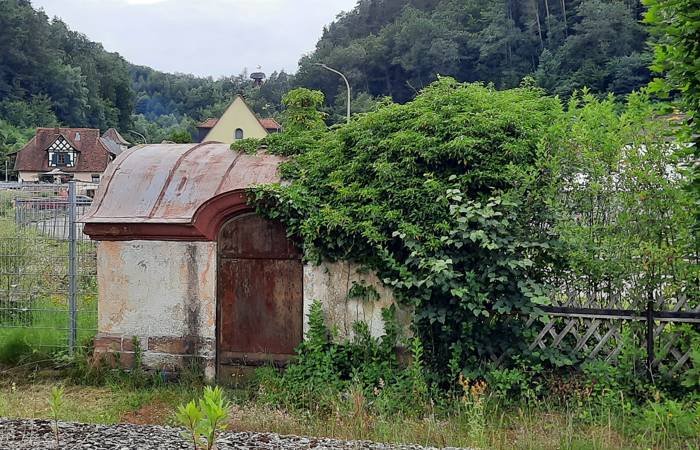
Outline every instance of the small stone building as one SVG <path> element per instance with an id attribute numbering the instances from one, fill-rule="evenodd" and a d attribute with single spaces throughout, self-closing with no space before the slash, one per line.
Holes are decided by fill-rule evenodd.
<path id="1" fill-rule="evenodd" d="M 99 353 L 119 352 L 121 361 L 128 364 L 133 355 L 132 338 L 137 337 L 144 352 L 144 364 L 153 368 L 179 369 L 193 359 L 205 366 L 205 373 L 210 379 L 236 365 L 287 361 L 303 338 L 307 311 L 314 300 L 322 301 L 329 323 L 345 335 L 350 335 L 352 322 L 366 320 L 375 336 L 384 332 L 380 309 L 394 301 L 392 295 L 373 274 L 360 273 L 354 265 L 347 263 L 308 264 L 303 262 L 301 250 L 290 240 L 281 224 L 263 219 L 247 204 L 245 190 L 252 185 L 279 182 L 278 166 L 284 159 L 266 154 L 250 155 L 231 151 L 228 145 L 219 143 L 158 144 L 129 149 L 116 158 L 105 174 L 90 211 L 84 217 L 84 232 L 98 241 L 97 262 L 99 296 L 97 333 L 94 350 Z M 354 283 L 375 287 L 379 300 L 350 298 Z"/>

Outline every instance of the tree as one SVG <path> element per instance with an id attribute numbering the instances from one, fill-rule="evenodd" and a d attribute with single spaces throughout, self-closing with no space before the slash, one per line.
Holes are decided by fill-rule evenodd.
<path id="1" fill-rule="evenodd" d="M 134 94 L 131 88 L 126 62 L 119 55 L 106 52 L 101 45 L 90 41 L 83 35 L 70 30 L 63 22 L 57 19 L 51 20 L 41 11 L 34 10 L 28 0 L 8 0 L 0 2 L 0 99 L 0 116 L 15 125 L 23 127 L 49 126 L 58 123 L 74 127 L 85 126 L 105 129 L 112 125 L 126 130 L 130 123 L 133 105 Z"/>
<path id="2" fill-rule="evenodd" d="M 697 257 L 694 253 L 691 236 L 692 220 L 691 209 L 692 199 L 684 187 L 687 181 L 678 173 L 675 153 L 679 144 L 668 138 L 671 132 L 667 121 L 655 119 L 658 109 L 645 94 L 633 93 L 622 106 L 612 96 L 600 101 L 588 91 L 569 100 L 567 111 L 548 133 L 546 142 L 551 156 L 545 163 L 553 181 L 551 197 L 557 211 L 556 230 L 561 239 L 566 255 L 559 274 L 567 289 L 601 293 L 612 298 L 622 292 L 628 309 L 643 309 L 649 294 L 656 292 L 671 299 L 684 292 L 693 306 L 698 300 L 697 285 L 693 282 L 697 269 Z"/>
<path id="3" fill-rule="evenodd" d="M 310 259 L 353 260 L 375 270 L 401 301 L 415 309 L 414 324 L 427 348 L 426 353 L 434 367 L 444 367 L 459 347 L 459 363 L 477 363 L 509 349 L 523 346 L 516 314 L 530 312 L 544 299 L 536 268 L 535 261 L 546 259 L 548 236 L 537 227 L 548 208 L 537 194 L 546 177 L 536 171 L 539 138 L 562 110 L 557 100 L 530 86 L 501 92 L 481 84 L 461 84 L 450 78 L 441 78 L 404 105 L 383 101 L 375 111 L 358 116 L 351 122 L 323 132 L 279 133 L 275 140 L 299 140 L 298 136 L 313 135 L 282 170 L 289 184 L 262 186 L 251 191 L 253 202 L 266 217 L 282 221 L 304 244 L 306 254 Z M 268 152 L 287 151 L 295 145 L 268 146 Z M 318 94 L 308 105 L 322 101 Z"/>
<path id="4" fill-rule="evenodd" d="M 572 26 L 572 32 L 558 49 L 546 49 L 542 54 L 536 76 L 538 83 L 552 93 L 568 96 L 575 90 L 586 87 L 597 93 L 612 92 L 618 94 L 628 93 L 645 85 L 649 78 L 648 59 L 644 54 L 646 33 L 628 8 L 621 1 L 605 2 L 601 0 L 583 0 L 577 10 L 579 21 Z"/>
<path id="5" fill-rule="evenodd" d="M 295 84 L 324 92 L 331 119 L 340 104 L 337 80 L 314 64 L 321 62 L 329 64 L 348 75 L 353 92 L 366 92 L 374 98 L 389 96 L 395 101 L 403 103 L 415 97 L 422 88 L 442 75 L 452 76 L 459 80 L 493 82 L 499 89 L 516 87 L 524 77 L 536 72 L 538 84 L 550 92 L 567 96 L 584 86 L 591 87 L 592 92 L 626 94 L 645 85 L 649 79 L 646 31 L 639 23 L 639 0 L 483 0 L 402 0 L 363 0 L 351 11 L 341 16 L 325 30 L 313 53 L 301 58 Z"/>
<path id="6" fill-rule="evenodd" d="M 325 128 L 325 124 L 323 120 L 323 115 L 319 110 L 324 101 L 324 97 L 322 93 L 318 91 L 314 91 L 304 88 L 297 88 L 284 95 L 283 100 L 286 109 L 283 115 L 283 123 L 286 132 L 291 134 L 308 131 L 320 130 Z"/>
<path id="7" fill-rule="evenodd" d="M 0 118 L 0 182 L 6 179 L 11 179 L 14 177 L 12 163 L 12 158 L 8 155 L 20 149 L 30 140 L 34 133 L 34 129 L 24 129 L 15 127 Z M 6 166 L 8 170 L 6 174 L 5 170 Z"/>
<path id="8" fill-rule="evenodd" d="M 667 96 L 672 93 L 678 93 L 682 99 L 685 111 L 688 115 L 687 129 L 682 138 L 684 142 L 694 142 L 693 148 L 695 164 L 691 173 L 691 188 L 695 194 L 696 202 L 695 210 L 698 224 L 700 224 L 700 169 L 697 162 L 700 158 L 700 44 L 700 6 L 697 0 L 643 0 L 648 9 L 644 21 L 649 23 L 656 38 L 654 44 L 655 56 L 652 68 L 655 72 L 663 74 L 664 78 L 657 78 L 651 85 L 653 91 Z"/>
<path id="9" fill-rule="evenodd" d="M 190 134 L 187 130 L 177 129 L 170 133 L 167 140 L 171 141 L 175 143 L 192 143 L 192 138 Z"/>

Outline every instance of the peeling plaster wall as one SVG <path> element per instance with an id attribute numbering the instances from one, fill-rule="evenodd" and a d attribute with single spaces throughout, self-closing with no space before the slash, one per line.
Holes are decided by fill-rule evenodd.
<path id="1" fill-rule="evenodd" d="M 204 362 L 205 375 L 210 378 L 215 377 L 216 338 L 216 288 L 217 248 L 215 242 L 142 241 L 102 241 L 98 243 L 97 257 L 99 298 L 98 317 L 98 334 L 95 340 L 95 352 L 106 354 L 119 351 L 121 364 L 130 365 L 133 360 L 132 336 L 137 336 L 144 353 L 144 364 L 154 368 L 179 369 L 194 355 Z M 357 264 L 343 262 L 329 263 L 318 265 L 305 264 L 303 277 L 304 334 L 308 329 L 308 312 L 314 299 L 322 302 L 328 325 L 338 329 L 342 338 L 352 338 L 352 324 L 360 320 L 367 322 L 373 337 L 381 336 L 384 332 L 381 310 L 395 301 L 392 291 L 383 285 L 374 273 L 362 273 Z M 348 298 L 354 282 L 372 286 L 380 296 L 378 300 Z M 405 310 L 398 309 L 398 318 L 407 330 L 410 318 Z"/>
<path id="2" fill-rule="evenodd" d="M 304 269 L 303 295 L 304 301 L 304 333 L 308 332 L 308 314 L 313 300 L 319 300 L 322 304 L 328 325 L 337 327 L 341 338 L 352 338 L 352 324 L 357 321 L 365 321 L 368 325 L 373 336 L 378 337 L 384 334 L 384 327 L 381 315 L 381 310 L 395 302 L 393 292 L 382 284 L 381 280 L 373 273 L 363 273 L 358 264 L 346 262 L 324 262 L 319 265 L 305 264 Z M 373 287 L 379 295 L 379 300 L 369 300 L 350 298 L 349 294 L 354 282 Z M 399 308 L 397 318 L 407 331 L 409 318 L 405 310 Z"/>
<path id="3" fill-rule="evenodd" d="M 130 340 L 132 336 L 139 336 L 144 353 L 144 362 L 150 366 L 179 366 L 183 361 L 183 355 L 197 355 L 205 360 L 205 370 L 211 375 L 214 371 L 216 307 L 216 244 L 211 242 L 131 241 L 103 241 L 98 243 L 98 282 L 99 296 L 97 350 L 101 343 L 108 347 L 114 344 L 113 339 Z M 125 350 L 123 343 L 119 351 Z"/>

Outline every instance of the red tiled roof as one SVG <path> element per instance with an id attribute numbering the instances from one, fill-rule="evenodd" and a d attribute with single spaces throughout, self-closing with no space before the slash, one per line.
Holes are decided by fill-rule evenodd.
<path id="1" fill-rule="evenodd" d="M 120 145 L 130 145 L 131 143 L 125 140 L 121 134 L 114 128 L 108 128 L 110 129 L 106 130 L 102 137 L 105 138 L 109 139 Z"/>
<path id="2" fill-rule="evenodd" d="M 213 118 L 208 118 L 203 122 L 198 125 L 197 124 L 197 128 L 212 128 L 217 124 L 218 120 L 219 119 Z"/>
<path id="3" fill-rule="evenodd" d="M 282 128 L 280 124 L 273 118 L 262 118 L 264 119 L 259 119 L 259 121 L 263 127 L 267 130 L 279 130 Z"/>
<path id="4" fill-rule="evenodd" d="M 110 154 L 108 150 L 100 140 L 100 130 L 85 128 L 38 128 L 35 136 L 22 149 L 17 152 L 14 169 L 20 171 L 47 172 L 55 168 L 49 166 L 48 148 L 59 136 L 63 136 L 74 149 L 78 152 L 75 165 L 71 167 L 60 167 L 64 172 L 103 172 L 106 168 L 110 161 Z M 79 132 L 79 139 L 76 137 Z"/>

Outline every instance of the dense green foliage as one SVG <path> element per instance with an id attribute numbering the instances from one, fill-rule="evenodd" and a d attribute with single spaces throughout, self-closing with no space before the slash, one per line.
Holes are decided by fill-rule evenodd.
<path id="1" fill-rule="evenodd" d="M 145 67 L 132 67 L 131 74 L 137 94 L 136 112 L 151 120 L 163 115 L 187 116 L 198 120 L 220 114 L 234 93 L 243 92 L 255 111 L 264 116 L 277 116 L 282 110 L 282 96 L 290 89 L 302 86 L 322 91 L 327 99 L 323 109 L 331 123 L 343 121 L 346 104 L 345 86 L 338 76 L 315 64 L 322 62 L 346 73 L 353 90 L 352 111 L 358 113 L 374 110 L 377 98 L 388 96 L 399 102 L 405 102 L 440 75 L 451 76 L 459 80 L 492 82 L 498 87 L 515 87 L 526 75 L 534 75 L 539 85 L 552 93 L 568 95 L 574 90 L 587 86 L 597 93 L 611 92 L 625 94 L 646 84 L 649 79 L 648 67 L 651 58 L 645 44 L 647 33 L 640 23 L 642 8 L 637 0 L 531 0 L 520 2 L 509 0 L 489 0 L 485 3 L 471 0 L 361 0 L 353 10 L 343 14 L 325 30 L 313 53 L 301 58 L 297 75 L 274 72 L 260 89 L 253 88 L 246 74 L 215 80 L 180 74 L 164 74 Z"/>
<path id="2" fill-rule="evenodd" d="M 693 218 L 693 197 L 687 189 L 688 179 L 682 175 L 689 157 L 678 157 L 679 141 L 672 139 L 673 127 L 665 120 L 658 118 L 658 108 L 643 94 L 633 93 L 623 108 L 611 97 L 601 101 L 588 93 L 570 99 L 566 113 L 549 131 L 545 143 L 550 158 L 544 161 L 545 170 L 552 174 L 552 190 L 548 196 L 555 212 L 554 230 L 562 243 L 562 265 L 551 281 L 552 290 L 559 298 L 567 292 L 582 292 L 600 304 L 623 309 L 643 310 L 647 301 L 652 300 L 671 309 L 676 301 L 688 300 L 685 308 L 692 311 L 700 305 L 698 248 L 692 234 Z M 698 343 L 698 328 L 688 324 L 676 324 L 665 329 L 684 352 Z M 662 349 L 657 349 L 658 369 L 662 374 L 677 362 Z M 561 342 L 560 348 L 575 360 L 575 338 L 571 336 Z M 696 375 L 686 371 L 679 378 L 657 380 L 677 387 L 678 382 Z M 643 342 L 644 332 L 638 327 L 636 341 Z M 643 364 L 637 364 L 635 372 L 641 377 Z M 699 362 L 692 362 L 695 371 L 700 370 Z"/>
<path id="3" fill-rule="evenodd" d="M 517 337 L 518 320 L 511 320 L 516 312 L 532 313 L 534 304 L 545 301 L 536 268 L 544 267 L 549 239 L 545 232 L 534 232 L 530 224 L 542 221 L 547 208 L 537 195 L 545 178 L 536 172 L 539 138 L 561 110 L 558 101 L 529 86 L 503 92 L 477 84 L 460 84 L 447 77 L 432 85 L 414 100 L 403 105 L 389 103 L 345 126 L 318 136 L 309 147 L 282 170 L 292 183 L 289 187 L 267 186 L 254 189 L 255 202 L 268 217 L 280 219 L 304 241 L 309 256 L 356 260 L 377 271 L 386 284 L 394 288 L 400 299 L 416 309 L 415 325 L 425 340 L 427 362 L 437 366 L 455 356 L 474 362 L 523 344 Z"/>
<path id="4" fill-rule="evenodd" d="M 130 75 L 133 81 L 132 86 L 137 93 L 136 104 L 134 110 L 135 114 L 140 114 L 152 121 L 162 116 L 171 115 L 180 118 L 187 116 L 199 121 L 210 117 L 219 117 L 229 104 L 234 96 L 239 93 L 244 95 L 248 104 L 258 113 L 267 117 L 276 116 L 280 111 L 282 97 L 290 88 L 293 77 L 283 72 L 273 72 L 260 88 L 254 88 L 246 72 L 235 76 L 223 77 L 216 80 L 210 77 L 196 77 L 192 75 L 163 73 L 144 66 L 131 66 Z"/>
<path id="5" fill-rule="evenodd" d="M 355 322 L 353 329 L 354 337 L 350 343 L 338 343 L 325 324 L 321 303 L 313 302 L 309 315 L 309 332 L 298 350 L 298 358 L 281 377 L 273 370 L 261 370 L 258 374 L 262 384 L 260 395 L 262 401 L 293 409 L 301 407 L 311 410 L 330 412 L 339 393 L 354 387 L 361 390 L 361 395 L 371 398 L 375 410 L 387 414 L 398 413 L 412 415 L 425 414 L 428 401 L 428 388 L 424 377 L 423 362 L 423 350 L 419 340 L 412 340 L 411 351 L 412 361 L 408 367 L 401 366 L 394 348 L 405 341 L 400 334 L 400 329 L 395 319 L 395 307 L 383 311 L 386 333 L 379 339 L 372 337 L 366 322 Z"/>
<path id="6" fill-rule="evenodd" d="M 551 92 L 566 94 L 587 85 L 595 92 L 627 93 L 647 82 L 649 58 L 644 48 L 645 31 L 637 22 L 642 12 L 637 0 L 533 0 L 524 2 L 490 0 L 484 4 L 469 0 L 363 0 L 326 29 L 314 53 L 301 59 L 297 76 L 274 71 L 260 88 L 254 88 L 246 72 L 216 80 L 184 74 L 170 74 L 131 64 L 69 28 L 59 19 L 51 19 L 33 8 L 28 0 L 8 0 L 0 4 L 0 119 L 20 127 L 63 125 L 104 128 L 115 126 L 128 135 L 130 128 L 145 136 L 148 142 L 160 142 L 177 129 L 195 133 L 196 122 L 220 115 L 235 94 L 242 92 L 253 109 L 262 116 L 281 117 L 283 95 L 293 87 L 305 86 L 325 92 L 327 120 L 335 122 L 342 120 L 346 101 L 342 84 L 337 76 L 313 64 L 320 61 L 346 72 L 354 90 L 353 113 L 374 110 L 377 97 L 390 96 L 403 103 L 441 74 L 461 80 L 494 82 L 499 87 L 515 87 L 525 75 L 534 74 L 539 84 Z M 135 133 L 130 140 L 142 140 Z"/>
<path id="7" fill-rule="evenodd" d="M 58 122 L 75 126 L 84 126 L 104 129 L 109 126 L 127 127 L 130 121 L 134 99 L 128 72 L 128 64 L 118 54 L 106 52 L 101 45 L 90 41 L 84 35 L 69 30 L 61 20 L 48 18 L 43 12 L 34 10 L 28 0 L 7 0 L 0 3 L 0 117 L 19 127 L 50 126 Z"/>
<path id="8" fill-rule="evenodd" d="M 653 70 L 666 76 L 661 79 L 655 79 L 651 86 L 653 90 L 664 94 L 679 93 L 683 101 L 684 111 L 689 117 L 687 129 L 682 134 L 685 141 L 694 142 L 694 147 L 690 149 L 696 160 L 700 159 L 700 43 L 700 4 L 695 0 L 645 0 L 645 4 L 649 9 L 644 20 L 652 26 L 652 31 L 657 39 L 654 43 L 655 55 Z M 700 231 L 700 169 L 696 165 L 691 173 L 692 179 L 691 187 L 696 199 L 695 212 Z"/>
<path id="9" fill-rule="evenodd" d="M 187 130 L 181 129 L 176 129 L 171 132 L 166 140 L 174 143 L 192 143 L 192 138 L 191 134 Z"/>
<path id="10" fill-rule="evenodd" d="M 657 111 L 644 94 L 631 94 L 626 105 L 618 105 L 613 97 L 601 101 L 589 93 L 572 97 L 565 110 L 557 99 L 529 86 L 503 91 L 477 84 L 462 84 L 445 77 L 425 89 L 416 99 L 403 105 L 385 102 L 377 111 L 356 117 L 353 122 L 326 131 L 310 130 L 306 145 L 281 171 L 292 184 L 255 187 L 252 200 L 262 214 L 281 221 L 303 242 L 309 259 L 354 260 L 377 272 L 385 284 L 392 287 L 399 300 L 414 309 L 413 326 L 426 347 L 426 360 L 439 379 L 446 377 L 445 367 L 454 366 L 478 373 L 491 358 L 499 355 L 557 366 L 576 363 L 583 355 L 573 351 L 573 334 L 556 349 L 528 351 L 520 314 L 537 314 L 537 308 L 572 290 L 601 298 L 623 296 L 621 308 L 642 309 L 650 294 L 671 298 L 686 295 L 691 309 L 700 303 L 697 287 L 698 262 L 691 234 L 691 196 L 685 191 L 686 179 L 681 175 L 668 123 L 655 119 Z M 305 134 L 301 132 L 267 142 L 269 152 L 291 154 Z M 690 345 L 694 332 L 682 332 L 684 345 Z"/>
<path id="11" fill-rule="evenodd" d="M 692 196 L 684 188 L 688 183 L 678 170 L 687 161 L 687 157 L 679 161 L 676 152 L 681 146 L 671 138 L 674 130 L 665 120 L 652 119 L 659 113 L 644 94 L 631 94 L 623 110 L 612 98 L 598 100 L 589 93 L 572 99 L 562 119 L 549 131 L 546 141 L 551 156 L 545 164 L 553 179 L 551 201 L 557 211 L 555 229 L 564 245 L 568 272 L 560 276 L 562 282 L 582 291 L 592 291 L 613 296 L 624 291 L 627 304 L 621 306 L 632 309 L 642 309 L 650 294 L 672 299 L 679 295 L 688 295 L 693 308 L 700 300 L 696 278 L 698 273 L 698 257 L 692 236 Z"/>
<path id="12" fill-rule="evenodd" d="M 580 439 L 583 448 L 595 441 L 595 448 L 635 448 L 640 445 L 658 448 L 682 448 L 700 443 L 700 404 L 696 395 L 679 396 L 677 392 L 654 389 L 637 376 L 633 366 L 638 365 L 636 343 L 626 340 L 615 366 L 599 360 L 586 362 L 577 370 L 546 370 L 542 365 L 520 360 L 509 368 L 491 367 L 476 379 L 458 369 L 451 370 L 446 389 L 436 389 L 423 362 L 425 353 L 420 339 L 402 337 L 391 308 L 384 311 L 386 335 L 373 339 L 364 321 L 354 324 L 352 341 L 340 343 L 325 324 L 321 303 L 315 302 L 310 309 L 306 339 L 298 349 L 297 359 L 282 373 L 272 368 L 257 369 L 256 403 L 283 409 L 285 415 L 304 417 L 303 421 L 324 420 L 342 428 L 342 424 L 352 427 L 354 438 L 371 436 L 390 423 L 418 420 L 423 423 L 438 420 L 438 430 L 455 421 L 461 443 L 482 448 L 580 448 L 565 437 L 548 446 L 530 434 L 524 447 L 511 437 L 504 442 L 490 438 L 491 430 L 504 426 L 512 431 L 514 424 L 503 423 L 508 417 L 525 415 L 544 410 L 549 417 L 567 412 L 565 429 L 586 431 L 587 436 Z M 600 443 L 591 430 L 601 426 L 615 430 L 615 442 Z M 410 350 L 410 361 L 399 361 L 393 347 L 400 343 Z M 430 429 L 418 432 L 418 439 L 426 439 Z M 623 435 L 628 442 L 618 442 Z"/>
<path id="13" fill-rule="evenodd" d="M 627 93 L 644 85 L 650 79 L 646 65 L 651 61 L 645 46 L 646 32 L 638 22 L 642 9 L 638 0 L 530 0 L 517 2 L 510 0 L 361 0 L 353 10 L 342 15 L 324 31 L 314 53 L 301 59 L 296 81 L 298 85 L 322 90 L 331 103 L 341 102 L 345 91 L 337 76 L 315 65 L 320 61 L 344 72 L 348 77 L 355 93 L 368 93 L 372 96 L 390 96 L 396 101 L 405 102 L 439 75 L 453 76 L 460 81 L 491 81 L 498 87 L 515 87 L 527 74 L 536 74 L 538 83 L 552 93 L 567 94 L 586 85 L 596 92 Z"/>
<path id="14" fill-rule="evenodd" d="M 0 120 L 0 176 L 3 182 L 6 176 L 5 171 L 6 160 L 8 165 L 8 178 L 11 171 L 11 167 L 7 154 L 17 150 L 23 146 L 34 134 L 34 129 L 20 128 L 12 125 L 1 119 Z"/>

